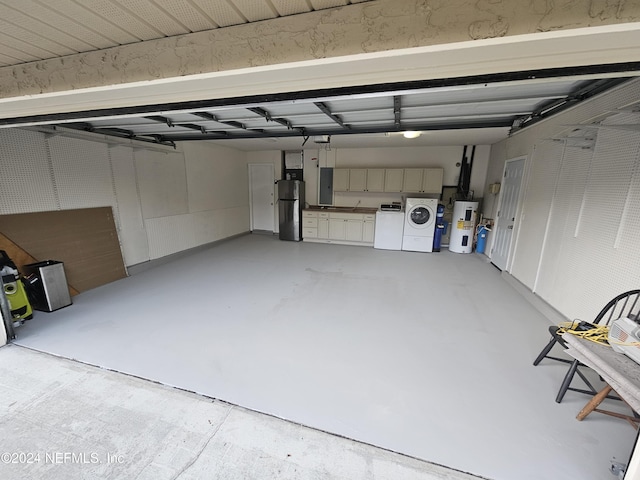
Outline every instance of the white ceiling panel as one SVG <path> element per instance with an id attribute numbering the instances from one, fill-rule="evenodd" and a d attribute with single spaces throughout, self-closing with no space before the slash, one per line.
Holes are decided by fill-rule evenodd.
<path id="1" fill-rule="evenodd" d="M 211 0 L 193 0 L 194 4 L 199 8 L 217 24 L 218 26 L 223 27 L 241 24 L 247 22 L 247 19 L 239 14 L 238 10 L 233 8 L 232 5 L 223 0 L 216 1 L 212 2 Z"/>
<path id="2" fill-rule="evenodd" d="M 259 21 L 278 17 L 278 13 L 270 6 L 268 1 L 264 0 L 234 0 L 233 2 L 238 10 L 242 13 L 243 16 L 251 22 Z"/>
<path id="3" fill-rule="evenodd" d="M 429 103 L 460 103 L 477 100 L 494 101 L 507 98 L 511 99 L 542 98 L 557 98 L 562 97 L 579 86 L 582 82 L 548 79 L 544 83 L 535 81 L 528 84 L 519 83 L 515 85 L 502 84 L 494 84 L 467 86 L 453 89 L 449 87 L 433 89 L 419 93 L 404 95 L 402 101 L 403 106 L 419 105 Z"/>
<path id="4" fill-rule="evenodd" d="M 66 33 L 61 29 L 50 25 L 49 21 L 42 21 L 36 18 L 29 16 L 14 8 L 9 8 L 3 15 L 0 21 L 0 31 L 12 36 L 17 34 L 17 38 L 28 43 L 36 41 L 40 42 L 44 40 L 48 42 L 48 50 L 54 51 L 60 55 L 65 55 L 82 51 L 92 50 L 98 47 L 82 41 Z M 42 10 L 41 17 L 46 18 L 49 16 L 49 10 L 38 5 L 36 8 Z"/>
<path id="5" fill-rule="evenodd" d="M 185 34 L 190 32 L 190 30 L 171 16 L 167 14 L 165 10 L 157 7 L 148 0 L 112 0 L 119 4 L 123 9 L 129 12 L 140 20 L 153 26 L 154 29 L 160 31 L 165 36 L 173 36 Z"/>
<path id="6" fill-rule="evenodd" d="M 217 24 L 193 4 L 185 1 L 177 2 L 174 0 L 154 0 L 157 6 L 165 11 L 192 32 L 207 30 L 217 28 Z"/>
<path id="7" fill-rule="evenodd" d="M 323 9 L 333 8 L 337 7 L 344 6 L 350 3 L 348 0 L 310 0 L 312 5 L 314 9 L 318 10 Z"/>
<path id="8" fill-rule="evenodd" d="M 391 130 L 394 124 L 394 112 L 392 108 L 387 110 L 374 110 L 375 114 L 370 111 L 355 112 L 340 114 L 339 116 L 345 124 L 362 123 L 372 123 L 378 121 L 388 122 Z"/>
<path id="9" fill-rule="evenodd" d="M 103 18 L 106 23 L 115 25 L 124 30 L 130 35 L 139 40 L 149 40 L 159 38 L 163 36 L 160 29 L 152 26 L 143 20 L 137 17 L 130 12 L 124 9 L 114 1 L 96 0 L 82 0 L 82 6 Z"/>
<path id="10" fill-rule="evenodd" d="M 375 97 L 351 99 L 340 99 L 340 101 L 327 101 L 323 102 L 333 113 L 337 113 L 353 111 L 372 110 L 380 110 L 393 109 L 394 104 L 394 100 L 393 96 L 383 96 Z"/>
<path id="11" fill-rule="evenodd" d="M 64 56 L 138 42 L 264 20 L 345 5 L 350 1 L 316 1 L 314 6 L 308 0 L 0 0 L 0 64 L 12 65 Z"/>
<path id="12" fill-rule="evenodd" d="M 61 56 L 69 55 L 77 52 L 52 41 L 47 41 L 46 37 L 38 35 L 27 29 L 10 24 L 0 18 L 0 31 L 3 35 L 8 37 L 16 42 L 9 44 L 15 48 L 20 44 L 28 46 L 24 51 L 29 51 L 29 46 L 36 46 L 31 50 L 43 52 L 43 58 L 51 58 Z M 44 48 L 39 47 L 40 45 Z"/>
<path id="13" fill-rule="evenodd" d="M 42 5 L 51 10 L 53 5 L 55 5 L 55 11 L 61 16 L 71 22 L 66 31 L 70 32 L 74 32 L 78 29 L 85 28 L 107 39 L 111 42 L 110 46 L 132 43 L 140 40 L 140 38 L 134 36 L 124 30 L 114 23 L 113 23 L 84 6 L 89 4 L 89 2 L 76 3 L 74 0 L 55 0 L 55 4 L 51 1 Z M 23 0 L 2 0 L 6 4 L 21 4 Z M 48 21 L 51 17 L 48 15 L 39 18 Z M 30 14 L 33 15 L 38 12 L 34 10 L 30 10 Z M 58 27 L 59 23 L 52 23 L 52 26 Z M 3 8 L 0 4 L 0 12 Z M 44 15 L 42 11 L 39 14 Z"/>
<path id="14" fill-rule="evenodd" d="M 61 32 L 66 32 L 72 37 L 84 43 L 75 44 L 73 48 L 81 52 L 87 49 L 86 45 L 90 45 L 94 49 L 108 48 L 116 45 L 113 40 L 86 26 L 84 21 L 80 18 L 76 17 L 71 18 L 68 16 L 61 14 L 56 10 L 57 2 L 54 4 L 40 3 L 34 0 L 4 0 L 4 3 L 10 5 L 15 9 L 30 17 L 45 18 L 48 26 Z M 73 11 L 81 11 L 83 17 L 92 16 L 90 13 L 76 6 Z M 46 31 L 40 33 L 47 35 Z"/>
<path id="15" fill-rule="evenodd" d="M 297 14 L 311 11 L 311 9 L 307 3 L 307 2 L 299 0 L 271 0 L 271 2 L 274 6 L 280 16 L 284 16 Z"/>
<path id="16" fill-rule="evenodd" d="M 9 64 L 11 65 L 16 63 L 18 59 L 20 63 L 30 61 L 36 60 L 42 57 L 37 57 L 28 54 L 22 51 L 2 44 L 7 37 L 1 34 L 0 35 L 0 50 L 2 53 L 2 57 L 7 59 L 8 62 L 14 62 Z M 13 61 L 10 59 L 14 59 Z"/>

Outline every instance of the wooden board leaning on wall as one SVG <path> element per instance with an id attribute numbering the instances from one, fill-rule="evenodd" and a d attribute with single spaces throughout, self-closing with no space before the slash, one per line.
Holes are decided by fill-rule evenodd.
<path id="1" fill-rule="evenodd" d="M 54 260 L 63 262 L 66 276 L 72 295 L 127 277 L 111 207 L 94 208 L 41 212 L 7 215 L 0 215 L 0 249 L 5 250 L 14 262 L 20 271 L 23 265 L 39 261 Z"/>

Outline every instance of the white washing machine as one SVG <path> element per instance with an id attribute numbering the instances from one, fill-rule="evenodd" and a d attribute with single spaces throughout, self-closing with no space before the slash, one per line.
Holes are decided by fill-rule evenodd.
<path id="1" fill-rule="evenodd" d="M 406 198 L 404 230 L 403 234 L 402 249 L 406 251 L 429 252 L 433 252 L 433 245 L 438 199 L 424 198 Z"/>

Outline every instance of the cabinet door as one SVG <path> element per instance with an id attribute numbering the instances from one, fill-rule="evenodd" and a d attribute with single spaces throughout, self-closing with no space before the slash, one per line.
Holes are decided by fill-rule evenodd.
<path id="1" fill-rule="evenodd" d="M 423 170 L 425 169 L 419 168 L 404 169 L 403 192 L 414 193 L 419 193 L 422 189 L 422 184 Z"/>
<path id="2" fill-rule="evenodd" d="M 367 221 L 366 219 L 363 223 L 363 226 L 362 241 L 370 243 L 374 242 L 375 221 Z"/>
<path id="3" fill-rule="evenodd" d="M 318 236 L 318 229 L 316 228 L 305 227 L 304 229 L 303 227 L 303 238 L 317 238 Z"/>
<path id="4" fill-rule="evenodd" d="M 339 218 L 335 219 L 331 217 L 328 222 L 329 239 L 338 240 L 345 240 L 346 236 L 346 220 Z"/>
<path id="5" fill-rule="evenodd" d="M 333 169 L 333 191 L 349 191 L 349 169 Z"/>
<path id="6" fill-rule="evenodd" d="M 366 191 L 367 183 L 367 169 L 349 169 L 349 191 L 356 192 L 362 192 Z"/>
<path id="7" fill-rule="evenodd" d="M 328 239 L 329 237 L 329 222 L 328 218 L 319 218 L 318 220 L 317 237 L 323 239 Z"/>
<path id="8" fill-rule="evenodd" d="M 384 192 L 403 192 L 403 187 L 404 169 L 385 169 Z"/>
<path id="9" fill-rule="evenodd" d="M 367 169 L 366 183 L 367 187 L 366 190 L 369 192 L 383 192 L 385 183 L 385 169 L 379 168 L 381 169 Z"/>
<path id="10" fill-rule="evenodd" d="M 422 192 L 429 193 L 435 193 L 439 194 L 442 192 L 443 174 L 443 168 L 424 168 L 423 171 L 422 188 Z"/>
<path id="11" fill-rule="evenodd" d="M 362 241 L 363 233 L 363 220 L 345 220 L 346 226 L 345 239 L 349 241 Z"/>

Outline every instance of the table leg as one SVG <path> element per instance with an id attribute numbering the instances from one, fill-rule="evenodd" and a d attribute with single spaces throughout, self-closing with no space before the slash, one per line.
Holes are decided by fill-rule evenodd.
<path id="1" fill-rule="evenodd" d="M 611 391 L 613 387 L 607 385 L 591 399 L 579 413 L 576 418 L 580 421 L 587 417 L 607 396 Z"/>

